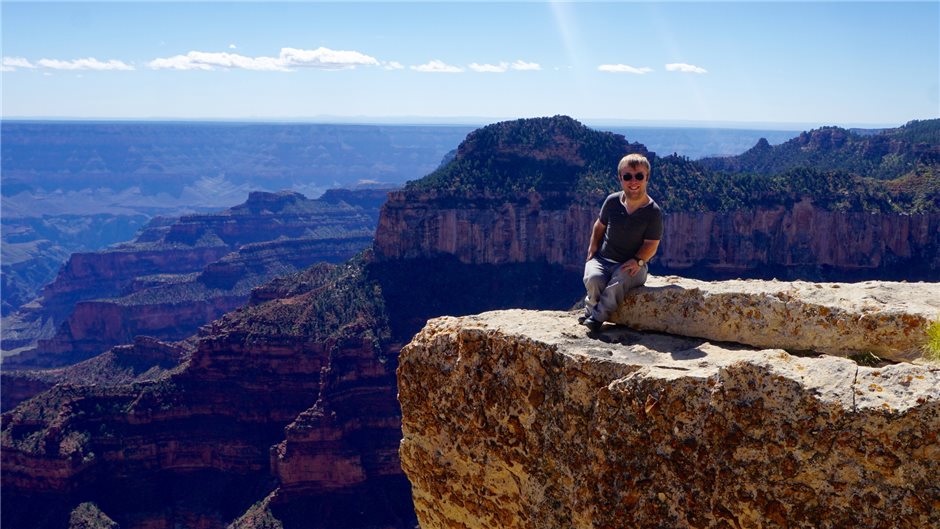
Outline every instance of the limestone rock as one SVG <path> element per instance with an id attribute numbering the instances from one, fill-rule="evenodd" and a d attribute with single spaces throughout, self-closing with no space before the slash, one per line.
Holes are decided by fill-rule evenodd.
<path id="1" fill-rule="evenodd" d="M 432 320 L 401 353 L 398 374 L 404 436 L 400 450 L 402 465 L 412 484 L 416 510 L 422 528 L 687 528 L 750 527 L 879 528 L 940 526 L 940 488 L 935 478 L 940 470 L 940 369 L 904 363 L 878 369 L 862 367 L 839 356 L 794 357 L 779 349 L 759 350 L 608 326 L 597 338 L 589 338 L 572 313 L 513 311 Z"/>
<path id="2" fill-rule="evenodd" d="M 940 283 L 907 283 L 876 281 L 857 283 L 820 283 L 747 280 L 706 282 L 672 276 L 651 278 L 644 287 L 631 291 L 618 311 L 610 317 L 610 321 L 635 328 L 751 345 L 804 351 L 809 350 L 842 356 L 870 352 L 892 361 L 911 361 L 922 357 L 927 326 L 940 317 Z"/>

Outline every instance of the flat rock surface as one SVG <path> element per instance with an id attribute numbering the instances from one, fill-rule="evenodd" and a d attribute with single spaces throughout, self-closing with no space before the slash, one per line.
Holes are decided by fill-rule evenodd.
<path id="1" fill-rule="evenodd" d="M 862 367 L 836 356 L 798 357 L 779 349 L 763 349 L 639 331 L 609 324 L 599 333 L 588 334 L 572 313 L 511 310 L 432 320 L 401 353 L 398 377 L 403 418 L 402 465 L 411 482 L 421 528 L 774 527 L 940 527 L 940 491 L 935 480 L 940 468 L 940 368 L 903 363 L 881 368 Z"/>
<path id="2" fill-rule="evenodd" d="M 814 351 L 843 356 L 871 352 L 891 361 L 914 361 L 922 358 L 927 326 L 940 318 L 940 283 L 915 283 L 872 281 L 857 283 L 823 283 L 746 280 L 707 282 L 672 276 L 650 278 L 646 285 L 630 291 L 620 309 L 611 316 L 610 321 L 635 328 L 751 345 L 802 351 Z"/>

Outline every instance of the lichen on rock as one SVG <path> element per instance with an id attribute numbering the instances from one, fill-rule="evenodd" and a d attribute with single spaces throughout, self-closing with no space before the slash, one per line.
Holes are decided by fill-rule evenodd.
<path id="1" fill-rule="evenodd" d="M 514 310 L 432 320 L 401 353 L 398 379 L 403 418 L 402 465 L 412 484 L 416 511 L 423 529 L 441 528 L 774 527 L 935 527 L 940 525 L 940 488 L 935 480 L 940 468 L 940 369 L 905 363 L 874 369 L 835 356 L 795 357 L 780 349 L 760 349 L 610 327 L 598 336 L 589 336 L 570 313 Z"/>

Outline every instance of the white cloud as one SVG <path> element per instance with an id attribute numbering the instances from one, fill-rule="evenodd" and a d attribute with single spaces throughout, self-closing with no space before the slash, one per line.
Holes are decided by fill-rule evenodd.
<path id="1" fill-rule="evenodd" d="M 623 64 L 603 64 L 598 66 L 598 70 L 604 72 L 618 73 L 645 74 L 653 71 L 650 67 L 641 67 L 639 68 Z"/>
<path id="2" fill-rule="evenodd" d="M 154 59 L 148 63 L 148 67 L 155 70 L 164 69 L 189 70 L 214 70 L 213 66 L 209 64 L 205 64 L 198 62 L 196 57 L 191 56 L 194 52 L 190 52 L 190 55 L 178 55 L 171 57 Z"/>
<path id="3" fill-rule="evenodd" d="M 237 49 L 237 46 L 233 43 L 228 46 L 229 49 Z"/>
<path id="4" fill-rule="evenodd" d="M 399 70 L 404 69 L 404 66 L 400 63 L 396 61 L 389 61 L 391 62 L 387 62 L 383 63 L 383 68 L 386 70 Z"/>
<path id="5" fill-rule="evenodd" d="M 543 68 L 537 63 L 526 62 L 521 60 L 517 60 L 512 63 L 510 67 L 514 70 L 525 71 L 539 71 Z"/>
<path id="6" fill-rule="evenodd" d="M 378 66 L 380 61 L 372 57 L 355 51 L 333 50 L 321 47 L 314 50 L 307 50 L 292 48 L 282 48 L 278 57 L 248 57 L 238 54 L 223 52 L 208 52 L 192 51 L 187 54 L 153 60 L 147 65 L 153 69 L 200 70 L 231 69 L 241 69 L 257 71 L 291 71 L 295 68 L 312 68 L 332 70 L 351 69 L 357 66 Z"/>
<path id="7" fill-rule="evenodd" d="M 702 74 L 707 73 L 707 70 L 698 66 L 682 63 L 673 63 L 665 65 L 666 70 L 670 71 L 688 73 L 693 73 Z"/>
<path id="8" fill-rule="evenodd" d="M 185 55 L 177 55 L 172 57 L 155 59 L 147 65 L 152 69 L 200 70 L 229 69 L 234 68 L 259 71 L 287 71 L 286 67 L 279 63 L 277 59 L 269 57 L 252 58 L 237 54 L 222 52 L 206 52 L 192 51 Z"/>
<path id="9" fill-rule="evenodd" d="M 118 60 L 109 60 L 106 63 L 90 57 L 88 58 L 65 61 L 54 59 L 40 59 L 37 64 L 41 67 L 58 70 L 83 70 L 106 71 L 129 71 L 134 70 L 134 67 Z"/>
<path id="10" fill-rule="evenodd" d="M 449 65 L 439 60 L 431 60 L 429 63 L 417 66 L 411 66 L 411 69 L 417 71 L 421 72 L 444 73 L 459 73 L 464 71 L 463 69 L 455 66 Z"/>
<path id="11" fill-rule="evenodd" d="M 307 67 L 329 69 L 350 69 L 359 66 L 379 66 L 379 61 L 372 57 L 355 51 L 333 50 L 323 47 L 313 50 L 303 50 L 291 48 L 281 48 L 279 60 L 290 66 L 299 67 Z"/>
<path id="12" fill-rule="evenodd" d="M 2 66 L 0 66 L 0 71 L 9 72 L 15 71 L 18 68 L 37 68 L 26 59 L 21 57 L 3 57 L 2 62 Z"/>
<path id="13" fill-rule="evenodd" d="M 541 66 L 537 63 L 532 63 L 519 60 L 510 63 L 503 61 L 497 64 L 485 64 L 471 63 L 468 67 L 475 72 L 490 73 L 503 73 L 509 70 L 526 71 L 537 71 L 541 70 Z"/>
<path id="14" fill-rule="evenodd" d="M 476 72 L 487 73 L 502 73 L 506 72 L 509 68 L 509 64 L 506 62 L 501 62 L 497 65 L 472 63 L 469 66 L 470 69 Z"/>

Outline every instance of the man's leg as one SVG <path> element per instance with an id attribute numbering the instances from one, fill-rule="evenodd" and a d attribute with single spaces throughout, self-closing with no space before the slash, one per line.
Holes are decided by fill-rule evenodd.
<path id="1" fill-rule="evenodd" d="M 585 312 L 586 316 L 592 316 L 595 307 L 600 300 L 601 296 L 611 277 L 611 273 L 609 265 L 605 267 L 603 261 L 595 257 L 586 262 L 583 279 L 587 294 L 585 300 Z"/>
<path id="2" fill-rule="evenodd" d="M 610 280 L 601 294 L 600 299 L 595 308 L 593 318 L 598 321 L 606 321 L 609 316 L 617 309 L 624 298 L 627 291 L 646 282 L 648 270 L 646 266 L 642 267 L 635 276 L 631 277 L 627 271 L 620 265 L 614 270 Z"/>

